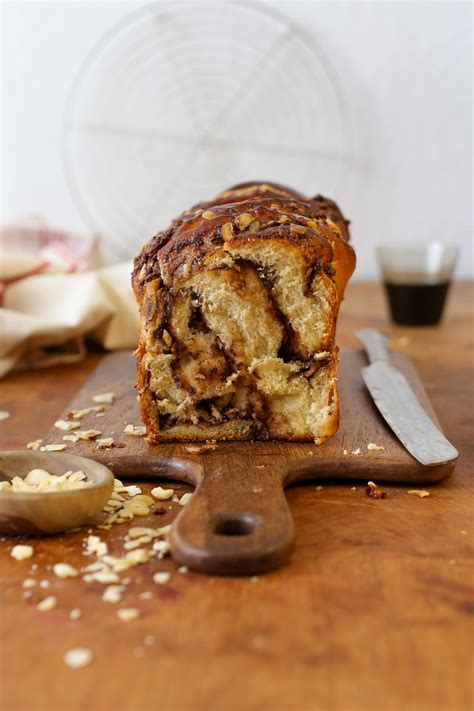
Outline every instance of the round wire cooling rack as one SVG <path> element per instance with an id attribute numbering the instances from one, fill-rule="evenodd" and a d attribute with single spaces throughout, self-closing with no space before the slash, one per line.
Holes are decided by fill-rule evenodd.
<path id="1" fill-rule="evenodd" d="M 85 62 L 72 87 L 64 115 L 62 148 L 65 173 L 75 201 L 89 226 L 101 236 L 105 256 L 110 262 L 135 256 L 141 245 L 185 208 L 236 183 L 254 179 L 278 181 L 309 193 L 323 192 L 335 194 L 349 151 L 342 96 L 328 61 L 302 31 L 284 17 L 262 4 L 215 0 L 182 0 L 155 3 L 135 11 L 110 30 L 98 43 Z"/>

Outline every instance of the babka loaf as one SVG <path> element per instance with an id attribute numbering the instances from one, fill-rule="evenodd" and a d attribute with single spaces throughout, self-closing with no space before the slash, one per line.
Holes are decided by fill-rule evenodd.
<path id="1" fill-rule="evenodd" d="M 135 261 L 132 283 L 141 312 L 141 330 L 138 348 L 138 387 L 141 411 L 149 442 L 225 440 L 285 440 L 322 442 L 337 431 L 339 415 L 337 385 L 338 350 L 335 344 L 335 323 L 347 281 L 355 267 L 355 254 L 349 243 L 348 224 L 334 202 L 320 196 L 309 199 L 291 189 L 272 183 L 245 183 L 234 187 L 184 213 L 145 246 Z"/>

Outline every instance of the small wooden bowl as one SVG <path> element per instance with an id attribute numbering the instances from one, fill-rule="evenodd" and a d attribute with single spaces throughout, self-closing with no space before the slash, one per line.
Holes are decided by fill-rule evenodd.
<path id="1" fill-rule="evenodd" d="M 32 469 L 40 468 L 58 476 L 70 470 L 75 471 L 82 470 L 88 480 L 93 482 L 89 487 L 73 490 L 62 490 L 55 492 L 18 492 L 0 491 L 0 533 L 11 535 L 37 535 L 58 533 L 84 525 L 101 510 L 109 499 L 113 490 L 114 477 L 111 471 L 102 464 L 86 458 L 67 454 L 24 450 L 0 452 L 0 472 L 4 478 L 25 477 Z"/>

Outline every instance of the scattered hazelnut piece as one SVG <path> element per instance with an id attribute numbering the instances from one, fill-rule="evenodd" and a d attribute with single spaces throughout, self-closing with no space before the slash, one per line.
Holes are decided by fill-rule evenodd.
<path id="1" fill-rule="evenodd" d="M 120 602 L 122 598 L 123 586 L 119 585 L 111 585 L 107 587 L 102 596 L 102 600 L 106 602 L 112 603 L 116 603 Z"/>
<path id="2" fill-rule="evenodd" d="M 386 450 L 385 449 L 382 445 L 378 445 L 374 443 L 371 442 L 367 444 L 367 450 L 370 451 L 384 452 Z"/>
<path id="3" fill-rule="evenodd" d="M 109 438 L 96 439 L 97 447 L 99 449 L 109 449 L 114 447 L 114 442 L 113 438 L 109 437 Z"/>
<path id="4" fill-rule="evenodd" d="M 26 448 L 32 450 L 38 450 L 43 440 L 42 439 L 38 439 L 27 443 Z"/>
<path id="5" fill-rule="evenodd" d="M 425 490 L 408 490 L 407 492 L 408 494 L 416 496 L 420 498 L 425 498 L 430 496 L 430 492 Z"/>
<path id="6" fill-rule="evenodd" d="M 48 444 L 40 447 L 40 451 L 55 452 L 59 451 L 63 451 L 67 448 L 67 444 Z"/>
<path id="7" fill-rule="evenodd" d="M 97 582 L 101 584 L 107 585 L 119 582 L 119 578 L 116 572 L 109 570 L 103 570 L 83 577 L 85 582 Z"/>
<path id="8" fill-rule="evenodd" d="M 354 449 L 356 450 L 351 451 L 351 454 L 355 456 L 359 456 L 363 453 L 362 452 L 360 448 Z"/>
<path id="9" fill-rule="evenodd" d="M 88 665 L 92 662 L 93 658 L 93 654 L 91 650 L 86 648 L 73 648 L 65 653 L 63 658 L 66 665 L 73 669 L 82 668 Z"/>
<path id="10" fill-rule="evenodd" d="M 184 446 L 185 451 L 196 454 L 203 453 L 210 450 L 214 450 L 217 448 L 217 444 L 209 443 L 201 445 L 190 445 Z"/>
<path id="11" fill-rule="evenodd" d="M 75 433 L 79 439 L 84 440 L 93 440 L 100 436 L 102 432 L 98 430 L 91 429 L 89 430 L 79 431 L 79 430 Z"/>
<path id="12" fill-rule="evenodd" d="M 188 567 L 183 565 L 178 568 L 178 573 L 183 574 L 187 574 L 189 571 Z"/>
<path id="13" fill-rule="evenodd" d="M 184 494 L 181 497 L 178 502 L 181 506 L 184 506 L 188 504 L 191 499 L 193 495 L 191 492 L 189 492 Z"/>
<path id="14" fill-rule="evenodd" d="M 174 489 L 165 489 L 159 486 L 152 489 L 151 493 L 154 498 L 161 501 L 166 500 L 172 497 L 174 493 Z"/>
<path id="15" fill-rule="evenodd" d="M 36 586 L 36 580 L 32 578 L 28 578 L 23 581 L 22 586 L 25 589 L 31 588 Z"/>
<path id="16" fill-rule="evenodd" d="M 59 420 L 55 422 L 54 426 L 58 429 L 64 431 L 68 431 L 72 430 L 77 429 L 80 427 L 80 422 L 74 421 Z"/>
<path id="17" fill-rule="evenodd" d="M 23 545 L 19 544 L 15 545 L 11 551 L 11 557 L 12 557 L 19 561 L 29 558 L 33 556 L 34 550 L 32 546 L 28 545 Z"/>
<path id="18" fill-rule="evenodd" d="M 381 489 L 378 485 L 371 481 L 369 481 L 366 488 L 365 492 L 367 496 L 377 499 L 382 499 L 386 497 L 386 492 Z"/>
<path id="19" fill-rule="evenodd" d="M 165 571 L 160 571 L 155 573 L 153 577 L 153 581 L 158 584 L 163 584 L 167 583 L 170 579 L 171 578 L 171 574 L 169 572 Z"/>
<path id="20" fill-rule="evenodd" d="M 128 561 L 133 565 L 144 563 L 148 562 L 150 558 L 150 552 L 144 549 L 135 549 L 135 550 L 128 552 L 125 558 Z"/>
<path id="21" fill-rule="evenodd" d="M 99 557 L 106 555 L 108 551 L 108 547 L 106 542 L 101 540 L 98 536 L 93 535 L 89 535 L 85 540 L 86 550 L 84 553 L 86 555 L 90 555 L 94 553 Z"/>
<path id="22" fill-rule="evenodd" d="M 157 554 L 158 558 L 161 559 L 167 555 L 170 551 L 170 547 L 168 541 L 164 540 L 154 541 L 153 549 Z"/>
<path id="23" fill-rule="evenodd" d="M 123 432 L 126 434 L 134 436 L 142 436 L 146 435 L 146 427 L 141 425 L 139 425 L 127 424 L 124 429 Z"/>
<path id="24" fill-rule="evenodd" d="M 48 596 L 39 602 L 37 606 L 36 606 L 39 611 L 49 611 L 53 610 L 56 606 L 57 604 L 57 600 L 55 596 Z"/>
<path id="25" fill-rule="evenodd" d="M 0 413 L 0 421 L 3 421 L 10 418 L 10 412 L 1 410 Z"/>
<path id="26" fill-rule="evenodd" d="M 79 571 L 72 566 L 66 563 L 58 563 L 53 566 L 53 571 L 56 576 L 63 579 L 65 578 L 76 577 L 79 575 Z"/>
<path id="27" fill-rule="evenodd" d="M 201 216 L 202 218 L 207 220 L 211 220 L 215 217 L 215 213 L 214 212 L 210 210 L 207 210 L 203 212 Z"/>
<path id="28" fill-rule="evenodd" d="M 136 608 L 123 608 L 118 610 L 117 611 L 117 615 L 121 621 L 126 622 L 132 621 L 138 618 L 141 612 Z"/>
<path id="29" fill-rule="evenodd" d="M 102 413 L 104 409 L 104 405 L 97 405 L 95 406 L 88 407 L 81 409 L 77 410 L 73 410 L 68 413 L 68 417 L 70 417 L 73 419 L 81 419 L 89 414 L 94 413 Z"/>
<path id="30" fill-rule="evenodd" d="M 70 611 L 69 616 L 70 620 L 75 621 L 76 621 L 82 616 L 82 612 L 79 608 L 75 608 Z"/>
<path id="31" fill-rule="evenodd" d="M 92 398 L 93 401 L 97 403 L 104 404 L 111 404 L 114 402 L 115 396 L 113 392 L 107 392 L 109 393 L 105 393 L 94 395 Z"/>

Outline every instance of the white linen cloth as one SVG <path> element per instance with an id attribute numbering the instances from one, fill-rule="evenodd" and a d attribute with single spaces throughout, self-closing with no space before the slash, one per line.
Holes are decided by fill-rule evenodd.
<path id="1" fill-rule="evenodd" d="M 33 223 L 5 227 L 0 234 L 0 282 L 2 286 L 0 312 L 0 378 L 12 369 L 44 366 L 62 362 L 70 362 L 82 358 L 85 353 L 85 336 L 94 338 L 107 349 L 136 348 L 139 324 L 138 309 L 130 284 L 131 262 L 85 271 L 98 261 L 94 240 L 73 236 Z"/>

